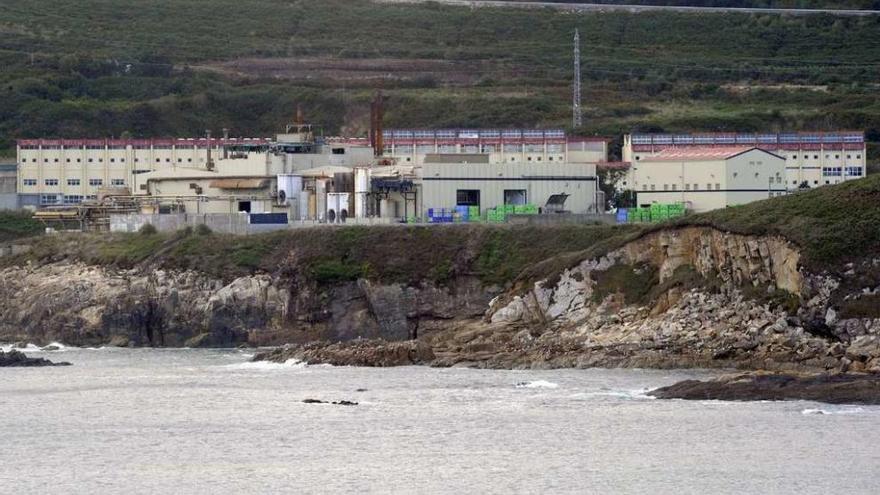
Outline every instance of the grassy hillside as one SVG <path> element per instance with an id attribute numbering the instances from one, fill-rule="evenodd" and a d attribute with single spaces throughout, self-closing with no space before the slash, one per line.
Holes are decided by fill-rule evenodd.
<path id="1" fill-rule="evenodd" d="M 208 128 L 230 127 L 236 135 L 269 135 L 289 119 L 300 102 L 309 118 L 332 132 L 363 132 L 368 123 L 368 102 L 377 86 L 388 94 L 388 126 L 568 126 L 571 34 L 578 27 L 583 35 L 586 122 L 579 134 L 613 134 L 633 130 L 722 130 L 867 128 L 872 141 L 880 140 L 880 104 L 875 97 L 880 64 L 880 17 L 784 16 L 770 14 L 588 13 L 574 15 L 551 11 L 453 8 L 436 5 L 382 5 L 363 0 L 149 0 L 132 5 L 118 0 L 31 0 L 0 8 L 0 149 L 11 145 L 13 138 L 63 135 L 120 136 L 196 135 Z"/>

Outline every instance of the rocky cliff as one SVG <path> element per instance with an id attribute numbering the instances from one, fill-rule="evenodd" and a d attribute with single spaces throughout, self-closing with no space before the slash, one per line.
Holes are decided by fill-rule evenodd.
<path id="1" fill-rule="evenodd" d="M 682 226 L 650 231 L 617 243 L 616 247 L 568 253 L 537 264 L 501 289 L 467 268 L 486 260 L 484 245 L 463 251 L 440 272 L 436 266 L 424 266 L 423 272 L 433 274 L 398 283 L 369 275 L 369 268 L 358 268 L 353 278 L 339 278 L 340 265 L 330 264 L 323 279 L 308 274 L 295 250 L 281 259 L 274 271 L 259 269 L 227 279 L 205 270 L 164 267 L 156 255 L 128 268 L 56 256 L 5 264 L 0 273 L 0 341 L 61 342 L 74 345 L 194 346 L 289 345 L 262 357 L 268 359 L 367 365 L 430 364 L 438 366 L 541 367 L 637 366 L 642 367 L 730 367 L 790 370 L 880 370 L 880 316 L 872 307 L 880 291 L 880 282 L 865 273 L 880 273 L 880 259 L 866 258 L 842 271 L 815 273 L 804 268 L 802 249 L 780 236 L 736 234 L 705 226 Z"/>
<path id="2" fill-rule="evenodd" d="M 480 317 L 494 293 L 473 279 L 462 278 L 443 288 L 430 285 L 377 284 L 362 280 L 321 287 L 279 275 L 259 274 L 239 277 L 228 283 L 197 272 L 132 269 L 123 270 L 65 262 L 39 266 L 9 267 L 0 272 L 0 341 L 61 342 L 73 345 L 198 346 L 272 345 L 281 343 L 381 338 L 391 340 L 405 340 L 428 334 L 456 319 Z"/>
<path id="3" fill-rule="evenodd" d="M 800 249 L 780 237 L 733 234 L 708 227 L 689 227 L 654 231 L 598 258 L 588 258 L 538 281 L 515 288 L 494 298 L 481 321 L 461 321 L 424 339 L 431 347 L 434 366 L 460 365 L 501 368 L 544 367 L 735 367 L 752 369 L 880 371 L 880 318 L 839 318 L 834 302 L 880 292 L 880 287 L 865 287 L 852 294 L 839 294 L 843 281 L 827 274 L 808 274 L 799 263 Z M 262 359 L 299 359 L 311 362 L 345 362 L 347 353 L 355 353 L 361 363 L 371 347 L 360 342 L 356 349 L 349 346 L 295 346 L 263 355 Z M 377 356 L 386 354 L 384 342 L 372 343 Z M 876 267 L 880 260 L 863 260 Z"/>

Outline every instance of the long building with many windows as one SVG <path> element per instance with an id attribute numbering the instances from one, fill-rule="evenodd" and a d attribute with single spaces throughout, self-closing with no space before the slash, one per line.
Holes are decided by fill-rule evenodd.
<path id="1" fill-rule="evenodd" d="M 264 139 L 203 139 L 25 139 L 17 141 L 18 189 L 21 206 L 30 206 L 64 204 L 76 204 L 89 199 L 95 199 L 99 190 L 103 188 L 127 188 L 132 191 L 138 188 L 138 175 L 149 172 L 177 167 L 202 168 L 207 164 L 209 149 L 212 161 L 221 158 L 224 145 L 266 143 Z"/>
<path id="2" fill-rule="evenodd" d="M 634 183 L 635 175 L 633 170 L 640 162 L 658 154 L 672 150 L 684 150 L 692 148 L 731 147 L 753 147 L 768 151 L 785 159 L 785 187 L 789 190 L 835 184 L 845 181 L 864 177 L 866 173 L 866 145 L 863 132 L 803 132 L 799 133 L 713 133 L 691 134 L 634 134 L 624 136 L 622 159 L 631 164 L 631 172 L 624 183 L 617 186 L 624 189 L 638 189 L 639 185 Z"/>

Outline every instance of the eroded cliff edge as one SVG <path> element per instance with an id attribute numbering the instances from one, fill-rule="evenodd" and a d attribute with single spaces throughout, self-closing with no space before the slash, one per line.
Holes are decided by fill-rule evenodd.
<path id="1" fill-rule="evenodd" d="M 225 279 L 203 270 L 170 268 L 150 258 L 133 267 L 100 266 L 69 257 L 7 264 L 0 273 L 0 341 L 62 342 L 75 345 L 191 346 L 285 345 L 259 358 L 379 366 L 417 364 L 503 368 L 544 367 L 730 367 L 777 370 L 880 371 L 880 317 L 871 311 L 880 294 L 880 258 L 866 257 L 835 272 L 807 270 L 802 262 L 803 250 L 782 236 L 737 234 L 706 226 L 685 225 L 632 233 L 614 247 L 595 246 L 545 257 L 543 261 L 531 263 L 506 285 L 487 283 L 473 268 L 485 260 L 485 243 L 459 250 L 438 276 L 436 266 L 424 266 L 423 275 L 407 282 L 382 280 L 361 268 L 351 276 L 317 280 L 296 248 L 272 273 L 264 270 Z M 499 228 L 481 227 L 478 235 L 495 234 Z"/>

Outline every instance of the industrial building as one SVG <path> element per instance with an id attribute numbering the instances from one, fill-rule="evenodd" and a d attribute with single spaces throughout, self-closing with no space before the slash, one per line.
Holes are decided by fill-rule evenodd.
<path id="1" fill-rule="evenodd" d="M 517 205 L 534 204 L 540 207 L 557 209 L 576 214 L 597 213 L 596 206 L 603 201 L 597 197 L 596 169 L 594 164 L 546 163 L 532 163 L 528 164 L 504 162 L 493 163 L 490 154 L 467 155 L 463 154 L 430 154 L 425 157 L 422 169 L 422 209 L 455 206 L 475 206 L 482 212 L 501 205 Z"/>
<path id="2" fill-rule="evenodd" d="M 652 156 L 665 151 L 712 147 L 757 147 L 784 158 L 786 162 L 784 184 L 788 190 L 836 184 L 843 181 L 861 178 L 866 175 L 866 145 L 863 132 L 805 132 L 801 133 L 714 133 L 692 134 L 641 134 L 625 135 L 622 153 L 623 161 L 633 166 Z M 622 189 L 634 189 L 632 172 L 624 182 L 617 186 Z"/>
<path id="3" fill-rule="evenodd" d="M 129 214 L 133 204 L 146 213 L 224 214 L 251 213 L 284 213 L 292 221 L 338 221 L 349 218 L 377 217 L 412 220 L 425 217 L 427 209 L 477 205 L 483 210 L 506 204 L 547 204 L 551 197 L 564 198 L 556 209 L 579 213 L 597 210 L 595 163 L 606 159 L 607 140 L 594 138 L 570 138 L 560 131 L 529 130 L 483 131 L 384 131 L 389 140 L 381 148 L 389 153 L 375 157 L 375 144 L 365 139 L 323 138 L 314 134 L 308 125 L 293 125 L 273 139 L 157 140 L 21 140 L 18 147 L 19 175 L 23 205 L 53 208 L 72 207 L 105 198 L 124 206 Z"/>
<path id="4" fill-rule="evenodd" d="M 701 212 L 750 202 L 786 194 L 786 159 L 766 150 L 754 147 L 702 147 L 691 147 L 669 148 L 641 157 L 630 169 L 630 186 L 636 193 L 637 207 L 648 207 L 652 204 L 684 204 L 690 211 Z"/>

